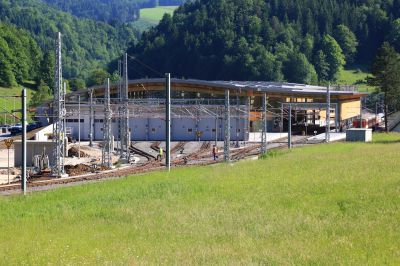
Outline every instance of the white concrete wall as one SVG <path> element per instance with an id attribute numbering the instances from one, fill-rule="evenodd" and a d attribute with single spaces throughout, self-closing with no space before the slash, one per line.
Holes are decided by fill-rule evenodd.
<path id="1" fill-rule="evenodd" d="M 193 118 L 173 118 L 171 121 L 171 137 L 172 141 L 193 141 L 198 140 L 196 133 L 198 131 L 204 132 L 203 133 L 200 139 L 206 141 L 210 141 L 215 140 L 215 135 L 217 132 L 218 140 L 224 140 L 224 120 L 219 118 L 216 133 L 215 130 L 215 118 L 202 118 L 197 121 Z M 129 122 L 129 126 L 131 133 L 131 140 L 136 141 L 156 141 L 165 140 L 165 120 L 158 118 L 153 119 L 141 118 L 132 118 Z M 231 121 L 231 140 L 244 140 L 246 136 L 245 131 L 245 124 L 247 120 L 232 118 Z M 97 116 L 93 126 L 94 130 L 94 140 L 98 141 L 103 140 L 103 131 L 104 123 L 99 121 L 104 119 Z M 89 122 L 85 116 L 83 123 L 80 123 L 81 129 L 81 140 L 88 140 L 89 128 Z M 73 128 L 72 129 L 74 139 L 78 139 L 78 132 L 79 122 L 67 122 L 65 126 Z M 112 133 L 117 141 L 119 131 L 117 122 L 112 122 Z M 70 117 L 70 121 L 76 118 Z M 52 133 L 52 127 L 50 125 L 51 131 Z M 236 132 L 238 128 L 240 132 Z"/>
<path id="2" fill-rule="evenodd" d="M 53 134 L 53 126 L 52 124 L 45 127 L 39 131 L 35 134 L 35 140 L 40 141 L 47 141 L 49 139 L 48 136 Z"/>
<path id="3" fill-rule="evenodd" d="M 28 142 L 27 140 L 27 167 L 29 167 L 33 166 L 33 159 L 34 155 L 41 155 L 43 152 L 44 147 L 45 149 L 50 161 L 50 164 L 54 164 L 55 157 L 52 154 L 54 145 L 52 141 L 33 141 L 29 140 Z M 14 166 L 19 168 L 22 164 L 22 144 L 20 140 L 16 141 L 14 141 Z"/>

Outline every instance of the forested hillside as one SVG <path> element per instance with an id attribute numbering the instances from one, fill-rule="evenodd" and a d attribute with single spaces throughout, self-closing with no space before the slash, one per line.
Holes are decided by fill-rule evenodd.
<path id="1" fill-rule="evenodd" d="M 133 27 L 121 25 L 114 27 L 108 24 L 86 19 L 80 19 L 69 14 L 60 11 L 37 0 L 18 0 L 12 1 L 0 0 L 0 22 L 11 24 L 19 28 L 26 30 L 29 34 L 37 43 L 43 53 L 54 51 L 54 43 L 56 32 L 60 31 L 63 35 L 63 73 L 66 78 L 75 77 L 82 77 L 86 78 L 92 70 L 99 67 L 103 67 L 109 62 L 123 53 L 129 43 L 136 39 Z M 29 72 L 32 76 L 24 78 L 34 78 L 34 74 Z M 22 59 L 17 56 L 17 61 Z M 17 74 L 16 79 L 20 79 Z M 18 53 L 16 50 L 11 52 Z M 37 60 L 33 65 L 37 64 Z"/>
<path id="2" fill-rule="evenodd" d="M 203 0 L 188 3 L 180 7 L 173 17 L 166 15 L 157 27 L 144 33 L 140 42 L 130 47 L 128 53 L 161 72 L 171 72 L 177 77 L 232 80 L 285 80 L 293 82 L 313 83 L 337 80 L 341 68 L 346 64 L 369 64 L 384 40 L 390 41 L 395 47 L 400 48 L 400 0 L 387 1 L 381 0 L 306 0 Z M 135 64 L 130 73 L 130 77 L 149 76 L 157 76 L 154 72 L 139 64 Z"/>
<path id="3" fill-rule="evenodd" d="M 42 53 L 35 40 L 30 37 L 29 33 L 23 30 L 19 30 L 14 27 L 0 23 L 0 87 L 10 87 L 22 82 L 27 79 L 35 79 L 37 78 L 40 65 L 40 61 L 42 57 Z"/>
<path id="4" fill-rule="evenodd" d="M 109 23 L 115 25 L 119 23 L 132 22 L 140 18 L 140 9 L 143 8 L 155 7 L 159 5 L 163 6 L 174 5 L 180 5 L 187 0 L 43 0 L 46 2 L 59 8 L 64 11 L 79 17 L 89 18 Z"/>

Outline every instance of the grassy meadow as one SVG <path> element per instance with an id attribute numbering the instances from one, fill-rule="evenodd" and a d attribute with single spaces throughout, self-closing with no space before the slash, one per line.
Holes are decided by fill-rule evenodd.
<path id="1" fill-rule="evenodd" d="M 300 148 L 276 153 L 272 156 L 261 160 L 211 166 L 174 169 L 169 173 L 160 172 L 103 182 L 34 193 L 27 196 L 0 197 L 0 265 L 138 265 L 142 264 L 219 265 L 286 265 L 290 264 L 309 265 L 400 265 L 400 134 L 374 135 L 374 144 L 352 143 L 338 143 Z"/>
<path id="2" fill-rule="evenodd" d="M 358 87 L 359 91 L 366 92 L 373 92 L 374 88 L 367 85 L 365 81 L 366 78 L 369 74 L 367 67 L 362 65 L 355 65 L 357 66 L 347 67 L 341 71 L 339 77 L 338 84 L 343 85 L 348 85 L 352 86 L 353 85 Z"/>
<path id="3" fill-rule="evenodd" d="M 150 8 L 145 8 L 140 10 L 140 19 L 148 21 L 150 23 L 157 24 L 162 18 L 166 13 L 171 14 L 171 16 L 174 11 L 174 10 L 178 8 L 178 6 L 158 6 L 160 7 Z"/>
<path id="4" fill-rule="evenodd" d="M 156 26 L 162 18 L 166 13 L 173 14 L 174 10 L 178 8 L 178 6 L 158 6 L 160 7 L 150 8 L 145 8 L 140 10 L 140 16 L 139 20 L 138 20 L 133 23 L 135 27 L 136 28 L 140 30 L 138 31 L 143 31 L 148 29 L 153 26 Z"/>

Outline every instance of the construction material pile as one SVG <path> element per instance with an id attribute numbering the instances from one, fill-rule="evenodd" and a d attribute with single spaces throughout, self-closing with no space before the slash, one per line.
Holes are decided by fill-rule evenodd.
<path id="1" fill-rule="evenodd" d="M 80 157 L 89 157 L 89 155 L 82 151 L 79 152 L 79 149 L 76 147 L 75 146 L 71 147 L 68 151 L 68 157 L 79 157 L 79 153 L 80 155 Z"/>
<path id="2" fill-rule="evenodd" d="M 79 164 L 77 165 L 66 165 L 65 168 L 65 172 L 70 176 L 76 176 L 81 175 L 83 174 L 92 172 L 92 167 L 84 164 Z"/>

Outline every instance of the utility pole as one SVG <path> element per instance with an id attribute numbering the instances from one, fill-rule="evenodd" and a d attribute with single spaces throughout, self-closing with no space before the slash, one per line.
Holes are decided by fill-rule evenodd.
<path id="1" fill-rule="evenodd" d="M 289 103 L 289 107 L 288 120 L 288 148 L 291 149 L 292 149 L 292 116 L 291 118 L 292 111 L 292 107 L 291 103 Z"/>
<path id="2" fill-rule="evenodd" d="M 165 75 L 166 81 L 165 87 L 166 91 L 166 167 L 169 172 L 171 168 L 170 152 L 171 132 L 171 96 L 170 77 L 170 73 L 166 73 Z"/>
<path id="3" fill-rule="evenodd" d="M 239 115 L 240 101 L 239 92 L 237 92 L 236 95 L 236 143 L 235 147 L 238 148 L 239 148 L 239 134 L 240 120 Z"/>
<path id="4" fill-rule="evenodd" d="M 89 106 L 90 110 L 89 119 L 89 146 L 92 147 L 93 147 L 93 126 L 94 120 L 93 95 L 93 90 L 91 87 L 89 90 Z"/>
<path id="5" fill-rule="evenodd" d="M 122 61 L 120 60 L 118 60 L 118 74 L 119 78 L 118 83 L 118 102 L 120 105 L 122 98 Z M 117 150 L 122 150 L 121 147 L 121 108 L 119 105 L 118 110 L 118 132 L 117 130 L 118 134 Z"/>
<path id="6" fill-rule="evenodd" d="M 267 96 L 265 92 L 262 97 L 262 125 L 261 144 L 261 153 L 262 155 L 267 153 L 267 136 L 266 138 L 267 130 Z"/>
<path id="7" fill-rule="evenodd" d="M 284 132 L 283 131 L 284 115 L 284 110 L 283 103 L 281 103 L 281 112 L 280 127 L 280 133 Z"/>
<path id="8" fill-rule="evenodd" d="M 8 171 L 7 170 L 8 177 L 8 184 L 10 184 L 10 149 L 12 145 L 13 141 L 13 139 L 11 138 L 7 139 L 5 139 L 4 142 L 8 151 L 8 169 L 7 167 Z"/>
<path id="9" fill-rule="evenodd" d="M 7 125 L 7 116 L 6 112 L 7 110 L 6 103 L 6 99 L 4 99 L 4 122 L 3 120 L 4 125 Z"/>
<path id="10" fill-rule="evenodd" d="M 336 103 L 335 106 L 335 131 L 337 134 L 340 130 L 340 118 L 338 103 Z"/>
<path id="11" fill-rule="evenodd" d="M 27 157 L 27 150 L 26 143 L 27 139 L 26 134 L 26 91 L 25 87 L 22 91 L 22 159 L 21 188 L 23 192 L 23 195 L 26 195 L 27 189 L 27 173 L 26 169 Z"/>
<path id="12" fill-rule="evenodd" d="M 66 114 L 65 105 L 65 88 L 62 83 L 62 67 L 61 44 L 61 33 L 58 33 L 56 45 L 56 53 L 55 76 L 55 81 L 54 104 L 55 108 L 54 109 L 55 120 L 53 124 L 53 141 L 54 145 L 53 150 L 53 155 L 55 159 L 56 163 L 52 168 L 53 175 L 57 177 L 61 177 L 64 173 L 64 168 L 65 146 L 65 112 Z"/>
<path id="13" fill-rule="evenodd" d="M 17 109 L 15 107 L 15 98 L 13 98 L 13 110 Z M 13 116 L 13 124 L 15 124 L 16 120 L 16 118 L 14 114 Z"/>
<path id="14" fill-rule="evenodd" d="M 250 132 L 251 130 L 250 125 L 251 119 L 250 121 L 251 111 L 251 100 L 249 96 L 246 97 L 247 113 L 246 130 L 246 135 L 247 133 L 246 137 L 248 142 L 250 141 Z"/>
<path id="15" fill-rule="evenodd" d="M 228 89 L 226 89 L 225 92 L 225 119 L 224 132 L 225 136 L 224 141 L 224 158 L 225 162 L 229 162 L 230 160 L 230 94 Z"/>
<path id="16" fill-rule="evenodd" d="M 327 92 L 326 99 L 327 99 L 326 104 L 327 102 L 326 111 L 326 126 L 325 141 L 326 143 L 330 142 L 330 83 L 327 88 Z"/>
<path id="17" fill-rule="evenodd" d="M 216 113 L 215 122 L 215 145 L 214 143 L 215 147 L 217 147 L 218 137 L 218 118 L 217 114 L 218 110 Z"/>
<path id="18" fill-rule="evenodd" d="M 81 141 L 81 98 L 79 94 L 78 96 L 78 159 L 80 159 Z"/>
<path id="19" fill-rule="evenodd" d="M 363 122 L 362 117 L 362 112 L 363 106 L 362 108 L 363 104 L 363 99 L 361 96 L 360 101 L 360 123 L 359 128 L 360 128 L 364 127 L 362 125 L 362 120 Z"/>
<path id="20" fill-rule="evenodd" d="M 111 131 L 111 122 L 112 114 L 110 100 L 110 81 L 107 77 L 104 97 L 105 97 L 104 119 L 103 136 L 103 142 L 102 161 L 102 165 L 107 168 L 109 169 L 112 167 L 111 152 L 111 144 L 112 140 Z"/>
<path id="21" fill-rule="evenodd" d="M 378 102 L 375 102 L 375 120 L 374 124 L 375 132 L 378 128 L 378 124 L 377 126 L 378 122 L 377 124 L 378 118 Z"/>

